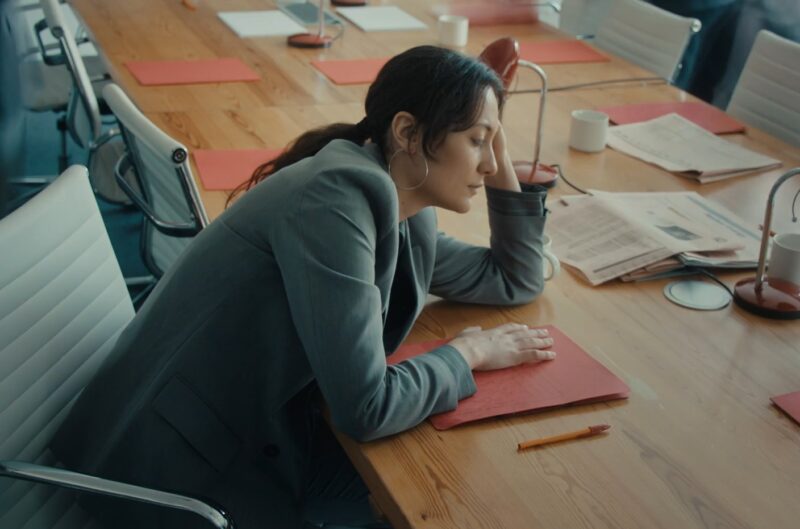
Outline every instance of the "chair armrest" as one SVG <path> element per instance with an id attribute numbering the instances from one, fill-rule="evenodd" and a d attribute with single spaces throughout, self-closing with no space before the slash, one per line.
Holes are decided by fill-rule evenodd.
<path id="1" fill-rule="evenodd" d="M 0 461 L 0 476 L 65 487 L 80 491 L 109 496 L 191 512 L 203 518 L 217 529 L 234 529 L 233 521 L 226 512 L 207 503 L 191 497 L 105 479 L 61 469 L 16 461 Z"/>
<path id="2" fill-rule="evenodd" d="M 48 50 L 54 47 L 51 45 L 45 45 L 41 37 L 42 32 L 49 28 L 45 19 L 42 19 L 34 25 L 34 31 L 44 63 L 50 66 L 56 66 L 66 64 L 66 59 L 63 53 L 53 54 L 49 53 Z"/>
<path id="3" fill-rule="evenodd" d="M 120 187 L 131 200 L 142 212 L 149 221 L 155 226 L 157 230 L 167 235 L 177 237 L 191 237 L 199 233 L 200 229 L 196 223 L 187 223 L 181 224 L 169 222 L 159 219 L 144 198 L 137 193 L 127 181 L 124 176 L 132 166 L 129 155 L 126 151 L 117 162 L 114 169 L 114 175 Z"/>

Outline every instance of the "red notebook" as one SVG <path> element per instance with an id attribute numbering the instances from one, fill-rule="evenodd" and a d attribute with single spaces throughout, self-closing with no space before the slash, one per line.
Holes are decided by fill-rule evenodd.
<path id="1" fill-rule="evenodd" d="M 771 398 L 772 402 L 798 423 L 800 425 L 800 391 L 794 392 L 774 397 Z"/>
<path id="2" fill-rule="evenodd" d="M 162 61 L 134 61 L 124 63 L 140 84 L 147 86 L 160 85 L 195 84 L 227 82 L 256 81 L 260 80 L 260 76 L 243 62 L 235 58 L 222 58 L 220 59 L 192 60 Z"/>
<path id="3" fill-rule="evenodd" d="M 388 58 L 376 58 L 372 59 L 348 60 L 330 60 L 322 61 L 316 60 L 311 63 L 314 67 L 325 75 L 336 84 L 346 85 L 347 84 L 368 84 L 373 82 L 380 70 L 388 60 Z"/>
<path id="4" fill-rule="evenodd" d="M 613 122 L 620 125 L 646 121 L 672 113 L 676 113 L 715 134 L 739 133 L 745 131 L 745 126 L 718 108 L 703 102 L 669 102 L 665 103 L 653 103 L 633 104 L 600 108 L 596 109 L 609 115 L 609 119 Z"/>
<path id="5" fill-rule="evenodd" d="M 520 42 L 520 55 L 522 59 L 539 64 L 581 63 L 592 62 L 609 62 L 610 58 L 602 54 L 581 40 L 557 40 L 555 41 L 527 42 Z"/>
<path id="6" fill-rule="evenodd" d="M 436 429 L 443 430 L 465 423 L 491 417 L 534 411 L 564 405 L 627 398 L 630 389 L 624 382 L 592 357 L 554 326 L 543 326 L 554 340 L 553 350 L 558 353 L 555 360 L 523 365 L 501 370 L 474 372 L 477 391 L 473 396 L 460 401 L 455 410 L 430 417 L 430 421 Z M 387 358 L 390 365 L 426 352 L 447 342 L 447 339 L 437 341 L 406 345 Z"/>
<path id="7" fill-rule="evenodd" d="M 251 150 L 196 150 L 192 153 L 194 157 L 200 179 L 205 190 L 232 190 L 250 178 L 257 167 L 279 155 L 283 149 L 253 149 Z"/>

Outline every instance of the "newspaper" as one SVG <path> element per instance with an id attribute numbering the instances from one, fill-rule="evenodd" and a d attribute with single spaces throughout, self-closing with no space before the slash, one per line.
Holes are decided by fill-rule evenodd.
<path id="1" fill-rule="evenodd" d="M 548 221 L 548 231 L 553 241 L 553 251 L 563 263 L 571 267 L 594 286 L 619 277 L 633 280 L 678 269 L 687 266 L 753 267 L 758 258 L 760 235 L 731 211 L 692 192 L 660 193 L 608 193 L 594 192 L 593 195 L 566 197 L 551 205 L 551 215 Z"/>
<path id="2" fill-rule="evenodd" d="M 715 181 L 759 170 L 770 169 L 782 165 L 779 160 L 762 155 L 725 140 L 677 114 L 672 113 L 645 122 L 616 126 L 609 129 L 607 142 L 609 146 L 619 151 L 665 169 L 704 183 Z"/>

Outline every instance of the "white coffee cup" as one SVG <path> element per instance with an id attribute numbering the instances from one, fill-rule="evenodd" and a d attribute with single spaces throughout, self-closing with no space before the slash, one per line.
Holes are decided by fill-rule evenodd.
<path id="1" fill-rule="evenodd" d="M 580 109 L 582 110 L 574 110 L 571 115 L 571 119 L 569 139 L 569 146 L 577 150 L 587 152 L 600 152 L 605 148 L 609 118 L 607 114 L 597 111 Z"/>
<path id="2" fill-rule="evenodd" d="M 800 233 L 785 233 L 775 236 L 773 240 L 767 272 L 768 279 L 780 279 L 794 284 L 800 286 Z"/>
<path id="3" fill-rule="evenodd" d="M 441 15 L 438 19 L 438 35 L 440 44 L 447 47 L 462 47 L 466 46 L 468 39 L 468 34 L 469 20 L 466 16 L 452 15 Z"/>
<path id="4" fill-rule="evenodd" d="M 560 271 L 560 263 L 558 259 L 552 251 L 552 241 L 549 235 L 543 234 L 543 257 L 549 262 L 549 272 L 544 273 L 544 280 L 549 281 L 558 275 Z"/>

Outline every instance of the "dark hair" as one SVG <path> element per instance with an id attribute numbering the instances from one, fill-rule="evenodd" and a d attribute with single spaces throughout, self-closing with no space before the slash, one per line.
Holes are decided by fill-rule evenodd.
<path id="1" fill-rule="evenodd" d="M 390 59 L 381 70 L 369 89 L 365 102 L 366 117 L 358 124 L 337 123 L 308 131 L 296 138 L 281 155 L 257 168 L 251 178 L 232 192 L 229 201 L 239 192 L 249 189 L 265 178 L 283 168 L 315 154 L 333 139 L 345 139 L 361 145 L 370 140 L 378 145 L 382 152 L 386 152 L 388 133 L 392 120 L 398 112 L 405 111 L 413 115 L 422 131 L 422 148 L 430 158 L 449 132 L 465 130 L 474 125 L 482 109 L 486 88 L 494 92 L 501 111 L 505 100 L 505 93 L 502 83 L 490 68 L 478 60 L 447 49 L 433 46 L 419 46 L 408 50 Z"/>

